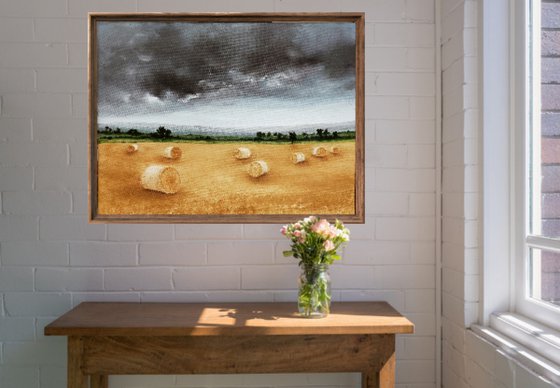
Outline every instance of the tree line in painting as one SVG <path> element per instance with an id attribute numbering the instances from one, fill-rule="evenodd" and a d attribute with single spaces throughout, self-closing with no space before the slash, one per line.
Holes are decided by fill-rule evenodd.
<path id="1" fill-rule="evenodd" d="M 297 133 L 293 131 L 285 133 L 270 131 L 266 132 L 262 131 L 258 131 L 253 135 L 227 135 L 189 134 L 173 134 L 171 130 L 167 129 L 163 126 L 158 127 L 154 132 L 142 132 L 136 129 L 123 130 L 118 127 L 114 129 L 108 126 L 97 130 L 99 143 L 148 141 L 169 142 L 194 141 L 219 142 L 225 142 L 250 141 L 270 143 L 290 143 L 311 141 L 315 142 L 320 141 L 329 141 L 350 140 L 355 139 L 355 131 L 330 131 L 329 129 L 318 128 L 315 132 L 309 133 Z"/>

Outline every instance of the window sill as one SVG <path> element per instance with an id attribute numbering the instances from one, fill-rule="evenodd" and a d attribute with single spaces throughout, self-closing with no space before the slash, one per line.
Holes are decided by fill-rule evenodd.
<path id="1" fill-rule="evenodd" d="M 474 333 L 491 343 L 521 365 L 554 384 L 560 384 L 560 333 L 524 317 L 513 313 L 500 313 L 491 315 L 489 327 L 474 325 L 470 328 Z"/>

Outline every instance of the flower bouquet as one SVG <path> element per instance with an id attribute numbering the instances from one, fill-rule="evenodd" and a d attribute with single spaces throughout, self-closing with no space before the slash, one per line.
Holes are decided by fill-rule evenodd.
<path id="1" fill-rule="evenodd" d="M 325 219 L 319 219 L 313 215 L 295 223 L 283 226 L 280 232 L 292 241 L 292 249 L 284 252 L 284 256 L 292 256 L 299 261 L 301 272 L 299 281 L 298 308 L 301 315 L 305 317 L 318 318 L 328 315 L 330 308 L 330 279 L 328 273 L 328 267 L 336 260 L 340 260 L 337 250 L 341 245 L 349 240 L 349 230 L 337 219 L 333 225 Z"/>

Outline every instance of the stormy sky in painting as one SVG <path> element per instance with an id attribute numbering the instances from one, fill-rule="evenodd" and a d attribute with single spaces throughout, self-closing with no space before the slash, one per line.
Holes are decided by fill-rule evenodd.
<path id="1" fill-rule="evenodd" d="M 352 23 L 192 23 L 170 22 L 99 22 L 98 27 L 98 123 L 125 122 L 198 126 L 221 128 L 249 128 L 273 126 L 289 126 L 331 123 L 353 123 L 355 116 L 355 29 Z"/>

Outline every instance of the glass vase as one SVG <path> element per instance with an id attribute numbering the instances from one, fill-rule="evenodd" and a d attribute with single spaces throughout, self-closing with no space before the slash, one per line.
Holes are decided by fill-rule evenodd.
<path id="1" fill-rule="evenodd" d="M 330 277 L 328 271 L 328 265 L 324 264 L 316 264 L 318 265 L 304 266 L 301 267 L 301 273 L 299 277 L 298 309 L 301 316 L 308 318 L 321 318 L 327 316 L 330 310 L 331 292 Z"/>

